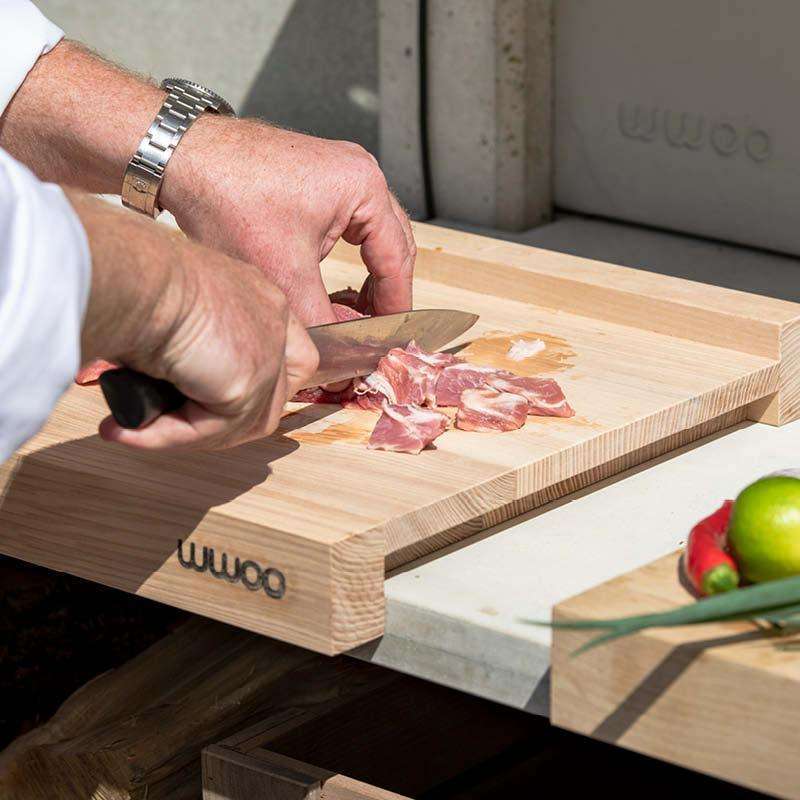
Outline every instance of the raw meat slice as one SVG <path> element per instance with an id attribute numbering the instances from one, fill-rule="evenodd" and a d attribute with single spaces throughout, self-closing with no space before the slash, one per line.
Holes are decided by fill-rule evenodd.
<path id="1" fill-rule="evenodd" d="M 429 362 L 432 356 L 421 350 L 412 342 L 406 349 L 394 348 L 380 360 L 374 373 L 354 382 L 352 394 L 345 399 L 345 406 L 379 411 L 384 401 L 394 405 L 435 405 L 435 393 L 440 369 Z M 410 352 L 412 348 L 428 361 Z"/>
<path id="2" fill-rule="evenodd" d="M 457 363 L 461 363 L 463 360 L 450 353 L 443 352 L 429 353 L 421 349 L 413 339 L 405 349 L 406 352 L 418 358 L 428 364 L 439 368 L 443 368 Z"/>
<path id="3" fill-rule="evenodd" d="M 332 305 L 334 313 L 338 322 L 348 321 L 355 319 L 363 318 L 365 315 L 347 305 L 337 303 L 333 303 Z"/>
<path id="4" fill-rule="evenodd" d="M 417 454 L 448 429 L 450 421 L 442 412 L 413 405 L 396 405 L 385 402 L 383 411 L 370 437 L 368 448 Z"/>
<path id="5" fill-rule="evenodd" d="M 435 389 L 436 406 L 458 406 L 462 393 L 466 389 L 479 388 L 485 386 L 490 378 L 500 375 L 510 375 L 512 374 L 492 367 L 475 365 L 467 363 L 458 363 L 445 367 L 439 376 Z"/>
<path id="6" fill-rule="evenodd" d="M 355 310 L 359 295 L 359 291 L 349 286 L 347 289 L 340 290 L 330 293 L 329 296 L 330 301 L 335 305 L 342 305 L 354 310 Z"/>
<path id="7" fill-rule="evenodd" d="M 350 388 L 343 393 L 342 403 L 345 408 L 351 408 L 375 411 L 380 411 L 384 402 L 396 403 L 396 397 L 393 386 L 385 376 L 377 370 L 364 378 L 356 378 Z"/>
<path id="8" fill-rule="evenodd" d="M 108 370 L 117 368 L 120 365 L 101 359 L 95 359 L 80 368 L 75 378 L 75 382 L 80 385 L 88 385 L 96 383 L 99 379 L 100 375 Z"/>
<path id="9" fill-rule="evenodd" d="M 521 395 L 498 391 L 492 388 L 476 388 L 463 390 L 456 417 L 456 427 L 470 431 L 508 431 L 522 427 L 528 413 L 528 401 Z"/>
<path id="10" fill-rule="evenodd" d="M 441 370 L 408 351 L 398 348 L 393 348 L 379 363 L 377 371 L 385 377 L 394 389 L 395 403 L 421 405 L 426 404 L 435 405 L 435 388 Z"/>
<path id="11" fill-rule="evenodd" d="M 353 289 L 352 287 L 334 292 L 329 294 L 331 302 L 345 305 L 365 315 L 370 315 L 373 313 L 372 302 L 372 297 L 374 289 L 374 282 L 370 274 L 365 280 L 360 290 Z"/>
<path id="12" fill-rule="evenodd" d="M 301 390 L 292 397 L 292 402 L 316 403 L 321 404 L 338 404 L 342 401 L 343 391 L 331 392 L 326 390 L 319 386 Z"/>
<path id="13" fill-rule="evenodd" d="M 552 379 L 544 379 L 532 377 L 498 375 L 490 378 L 487 382 L 490 386 L 500 391 L 519 395 L 525 398 L 529 404 L 528 414 L 541 416 L 572 417 L 575 413 L 568 403 L 558 383 Z"/>

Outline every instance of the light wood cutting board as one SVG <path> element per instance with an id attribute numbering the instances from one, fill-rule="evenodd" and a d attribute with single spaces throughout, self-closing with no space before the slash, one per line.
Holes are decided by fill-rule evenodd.
<path id="1" fill-rule="evenodd" d="M 98 389 L 74 387 L 66 394 L 46 428 L 0 469 L 0 552 L 69 572 L 328 653 L 340 652 L 380 635 L 383 624 L 383 578 L 389 569 L 543 502 L 748 417 L 779 424 L 800 415 L 800 305 L 760 297 L 424 225 L 416 225 L 419 253 L 415 285 L 415 306 L 456 308 L 481 314 L 480 322 L 462 339 L 468 359 L 557 378 L 578 415 L 572 419 L 530 418 L 523 430 L 489 435 L 452 430 L 419 456 L 366 450 L 365 442 L 376 419 L 373 413 L 291 404 L 276 436 L 231 451 L 208 454 L 143 454 L 100 442 L 95 427 L 106 411 Z M 323 265 L 329 290 L 360 285 L 364 273 L 354 249 L 343 245 Z M 504 358 L 511 340 L 518 337 L 543 339 L 547 349 L 529 361 L 509 362 Z M 224 577 L 220 561 L 225 553 L 230 580 Z"/>
<path id="2" fill-rule="evenodd" d="M 558 726 L 777 796 L 800 799 L 800 635 L 765 635 L 762 626 L 744 621 L 648 630 L 601 646 L 580 655 L 571 655 L 590 637 L 592 632 L 557 630 L 553 632 L 551 721 Z M 668 610 L 695 601 L 679 579 L 679 556 L 676 552 L 558 604 L 553 614 L 557 619 L 604 618 Z"/>

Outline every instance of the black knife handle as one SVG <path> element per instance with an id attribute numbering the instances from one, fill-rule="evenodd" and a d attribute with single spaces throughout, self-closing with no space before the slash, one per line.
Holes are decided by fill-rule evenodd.
<path id="1" fill-rule="evenodd" d="M 177 410 L 186 402 L 187 398 L 173 385 L 166 380 L 156 379 L 131 369 L 123 367 L 107 371 L 101 374 L 99 382 L 107 403 L 114 418 L 121 427 L 129 429 L 137 429 L 145 426 L 162 414 Z"/>

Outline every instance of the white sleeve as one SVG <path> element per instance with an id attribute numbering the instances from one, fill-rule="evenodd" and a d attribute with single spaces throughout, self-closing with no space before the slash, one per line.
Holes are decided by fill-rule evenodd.
<path id="1" fill-rule="evenodd" d="M 0 463 L 40 428 L 77 371 L 80 359 L 80 333 L 91 282 L 91 261 L 87 237 L 76 213 L 58 186 L 41 182 L 26 168 L 0 148 Z"/>
<path id="2" fill-rule="evenodd" d="M 0 115 L 3 112 L 39 56 L 50 51 L 63 37 L 63 31 L 44 17 L 38 9 L 28 0 L 0 0 Z"/>

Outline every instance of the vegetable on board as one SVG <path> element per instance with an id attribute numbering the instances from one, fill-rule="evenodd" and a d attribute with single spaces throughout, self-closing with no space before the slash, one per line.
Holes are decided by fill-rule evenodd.
<path id="1" fill-rule="evenodd" d="M 763 620 L 776 625 L 796 625 L 800 620 L 800 575 L 787 578 L 741 588 L 702 599 L 666 612 L 640 615 L 612 619 L 590 620 L 569 620 L 549 622 L 530 620 L 521 620 L 530 624 L 563 629 L 605 631 L 577 650 L 576 655 L 605 642 L 649 628 L 658 627 L 669 627 L 738 620 Z"/>
<path id="2" fill-rule="evenodd" d="M 686 574 L 694 588 L 703 595 L 710 595 L 732 590 L 739 584 L 739 571 L 736 563 L 727 550 L 727 530 L 734 502 L 727 499 L 719 509 L 696 524 L 689 534 L 684 555 L 684 567 Z"/>

